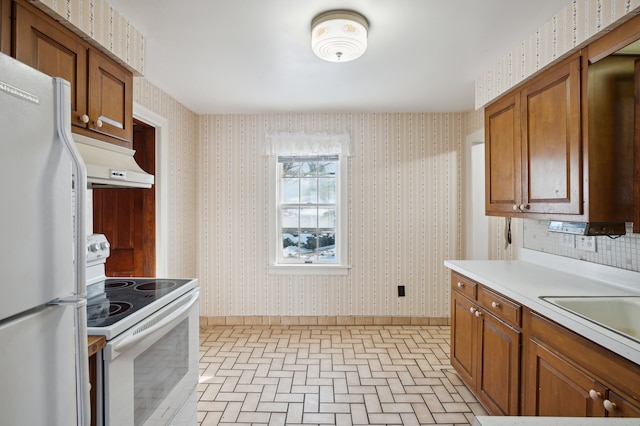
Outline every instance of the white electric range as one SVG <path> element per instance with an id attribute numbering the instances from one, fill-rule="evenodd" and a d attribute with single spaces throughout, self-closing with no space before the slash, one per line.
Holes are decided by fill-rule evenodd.
<path id="1" fill-rule="evenodd" d="M 101 335 L 106 337 L 107 344 L 100 354 L 97 383 L 98 423 L 105 426 L 195 425 L 197 412 L 196 389 L 198 380 L 199 326 L 199 291 L 197 279 L 149 278 L 113 278 L 105 276 L 105 262 L 110 253 L 109 244 L 103 234 L 93 234 L 87 238 L 87 330 L 89 335 Z"/>

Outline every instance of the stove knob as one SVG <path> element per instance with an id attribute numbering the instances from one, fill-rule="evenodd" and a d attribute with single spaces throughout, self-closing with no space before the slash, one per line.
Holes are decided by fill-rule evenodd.
<path id="1" fill-rule="evenodd" d="M 100 244 L 98 243 L 91 243 L 88 248 L 89 252 L 94 253 L 98 252 L 100 249 Z"/>
<path id="2" fill-rule="evenodd" d="M 105 250 L 109 249 L 110 245 L 107 241 L 106 241 L 99 243 L 99 246 L 101 250 Z"/>

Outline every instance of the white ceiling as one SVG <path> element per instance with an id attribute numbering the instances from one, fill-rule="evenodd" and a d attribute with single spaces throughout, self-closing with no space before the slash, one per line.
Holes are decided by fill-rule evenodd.
<path id="1" fill-rule="evenodd" d="M 571 0 L 182 0 L 108 0 L 145 35 L 147 42 L 146 78 L 198 114 L 282 112 L 331 112 L 342 111 L 365 112 L 460 112 L 474 109 L 474 80 L 540 27 Z M 356 61 L 340 64 L 324 62 L 313 55 L 310 46 L 310 22 L 317 14 L 332 9 L 350 9 L 362 13 L 370 22 L 368 51 Z"/>

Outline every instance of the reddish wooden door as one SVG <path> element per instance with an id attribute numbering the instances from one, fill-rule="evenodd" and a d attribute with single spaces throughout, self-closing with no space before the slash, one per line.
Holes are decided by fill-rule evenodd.
<path id="1" fill-rule="evenodd" d="M 94 189 L 93 193 L 94 223 L 94 233 L 104 233 L 111 245 L 111 254 L 106 264 L 106 275 L 124 277 L 155 277 L 155 185 L 149 189 Z M 155 129 L 137 121 L 134 130 L 134 148 L 136 152 L 135 158 L 139 165 L 148 173 L 155 174 Z"/>

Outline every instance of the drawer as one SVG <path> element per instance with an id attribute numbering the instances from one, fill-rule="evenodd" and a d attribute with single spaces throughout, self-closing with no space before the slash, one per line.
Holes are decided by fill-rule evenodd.
<path id="1" fill-rule="evenodd" d="M 508 323 L 517 327 L 521 327 L 521 317 L 522 307 L 518 304 L 491 290 L 482 286 L 478 290 L 478 303 L 482 306 L 485 311 L 490 313 Z"/>
<path id="2" fill-rule="evenodd" d="M 478 284 L 466 277 L 457 273 L 452 271 L 451 276 L 451 282 L 452 290 L 456 291 L 465 295 L 473 300 L 476 300 L 477 290 Z"/>

